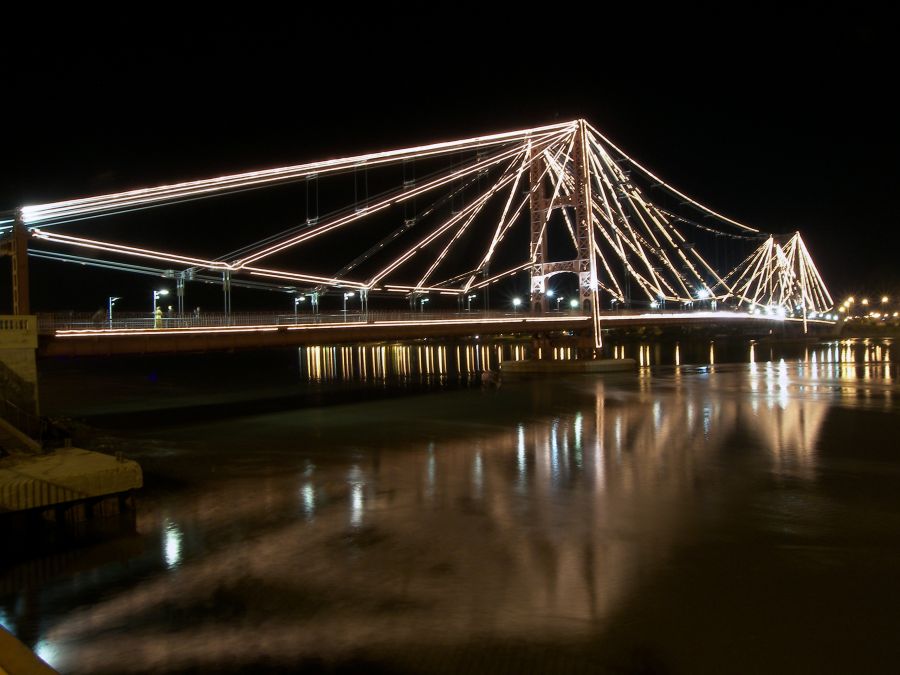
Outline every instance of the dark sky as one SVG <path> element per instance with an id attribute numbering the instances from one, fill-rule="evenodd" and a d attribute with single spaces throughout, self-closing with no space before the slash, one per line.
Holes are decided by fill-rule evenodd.
<path id="1" fill-rule="evenodd" d="M 98 29 L 82 18 L 40 31 L 24 28 L 3 44 L 0 65 L 5 91 L 0 209 L 153 184 L 529 126 L 584 116 L 637 159 L 685 192 L 725 214 L 767 231 L 801 231 L 833 291 L 897 287 L 896 247 L 888 245 L 897 228 L 892 199 L 897 181 L 896 73 L 890 59 L 893 21 L 875 11 L 848 11 L 839 6 L 807 6 L 789 11 L 732 5 L 727 12 L 711 6 L 660 14 L 647 5 L 628 13 L 580 13 L 575 5 L 541 15 L 518 5 L 505 16 L 485 17 L 478 5 L 385 14 L 350 12 L 316 19 L 291 16 L 205 21 L 128 18 Z"/>

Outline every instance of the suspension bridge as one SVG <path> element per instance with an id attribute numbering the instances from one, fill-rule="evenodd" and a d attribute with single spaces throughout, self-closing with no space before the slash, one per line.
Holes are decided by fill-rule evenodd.
<path id="1" fill-rule="evenodd" d="M 514 131 L 24 207 L 0 215 L 3 251 L 12 257 L 13 310 L 15 315 L 29 315 L 28 258 L 175 281 L 177 309 L 164 317 L 113 317 L 113 297 L 106 317 L 92 322 L 40 317 L 47 353 L 111 353 L 227 348 L 323 341 L 346 341 L 563 330 L 583 331 L 599 349 L 604 327 L 699 322 L 793 322 L 808 331 L 810 323 L 834 324 L 834 302 L 799 232 L 771 234 L 716 212 L 655 175 L 586 121 L 579 120 Z M 207 236 L 187 239 L 165 229 L 172 212 L 203 200 L 228 205 L 227 196 L 251 194 L 256 198 L 285 189 L 302 217 L 267 219 L 262 215 L 229 229 L 214 222 L 192 224 Z M 231 300 L 233 287 L 292 295 L 294 315 L 235 313 Z M 186 310 L 187 286 L 200 283 L 221 286 L 221 310 L 213 317 Z M 128 219 L 155 213 L 152 229 Z M 110 230 L 129 233 L 126 241 L 101 235 Z M 342 311 L 327 310 L 343 301 Z"/>

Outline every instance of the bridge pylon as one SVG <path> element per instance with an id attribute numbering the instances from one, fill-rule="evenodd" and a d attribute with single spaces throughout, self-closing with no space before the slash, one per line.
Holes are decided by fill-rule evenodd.
<path id="1" fill-rule="evenodd" d="M 28 315 L 30 311 L 29 286 L 28 251 L 28 244 L 29 234 L 22 217 L 21 211 L 17 211 L 8 239 L 0 245 L 0 255 L 7 255 L 11 257 L 11 273 L 12 307 L 13 315 Z"/>
<path id="2" fill-rule="evenodd" d="M 529 169 L 531 225 L 530 251 L 531 255 L 530 297 L 532 313 L 546 313 L 549 308 L 546 285 L 547 279 L 560 272 L 572 272 L 578 276 L 579 311 L 590 313 L 593 319 L 594 345 L 597 349 L 602 346 L 599 322 L 599 293 L 591 206 L 592 200 L 591 177 L 586 122 L 580 119 L 571 142 L 571 150 L 564 164 L 572 187 L 568 195 L 560 194 L 558 190 L 548 197 L 544 183 L 545 161 L 541 155 L 531 157 Z M 573 260 L 549 261 L 547 254 L 547 230 L 552 212 L 558 209 L 574 209 L 574 235 L 577 257 Z"/>
<path id="3" fill-rule="evenodd" d="M 549 220 L 548 203 L 545 192 L 543 174 L 544 163 L 541 153 L 535 153 L 533 146 L 529 150 L 530 157 L 529 172 L 529 180 L 530 236 L 531 271 L 530 282 L 530 300 L 532 313 L 546 313 L 549 308 L 545 285 L 546 279 L 544 267 L 547 254 L 546 224 Z"/>

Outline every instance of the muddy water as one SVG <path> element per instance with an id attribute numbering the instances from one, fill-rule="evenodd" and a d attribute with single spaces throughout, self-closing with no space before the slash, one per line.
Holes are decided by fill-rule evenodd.
<path id="1" fill-rule="evenodd" d="M 378 354 L 312 353 L 226 360 L 130 361 L 102 373 L 86 362 L 58 362 L 45 367 L 42 392 L 48 412 L 80 418 L 94 447 L 123 450 L 144 466 L 148 485 L 139 498 L 134 532 L 0 570 L 0 621 L 63 673 L 194 672 L 650 672 L 654 673 L 893 672 L 900 654 L 895 635 L 900 615 L 900 404 L 894 346 L 888 341 L 852 341 L 764 351 L 757 345 L 708 346 L 679 346 L 678 365 L 652 365 L 635 374 L 529 379 L 480 386 L 476 371 L 492 360 L 491 353 L 456 357 L 454 344 L 426 355 L 384 352 L 381 374 L 372 372 Z M 647 363 L 675 362 L 673 345 L 648 345 Z"/>

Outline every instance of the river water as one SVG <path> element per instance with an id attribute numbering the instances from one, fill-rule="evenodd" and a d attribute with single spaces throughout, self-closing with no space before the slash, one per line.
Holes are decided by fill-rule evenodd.
<path id="1" fill-rule="evenodd" d="M 0 568 L 0 621 L 63 673 L 263 672 L 518 673 L 528 672 L 695 673 L 895 672 L 900 659 L 900 395 L 895 346 L 888 340 L 857 340 L 781 347 L 746 343 L 610 345 L 606 348 L 646 363 L 637 373 L 481 381 L 477 372 L 503 358 L 525 357 L 524 345 L 430 345 L 321 348 L 257 355 L 41 363 L 44 412 L 80 420 L 84 442 L 99 450 L 123 452 L 143 465 L 146 476 L 131 531 Z"/>

